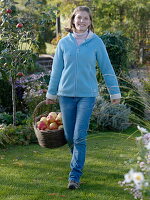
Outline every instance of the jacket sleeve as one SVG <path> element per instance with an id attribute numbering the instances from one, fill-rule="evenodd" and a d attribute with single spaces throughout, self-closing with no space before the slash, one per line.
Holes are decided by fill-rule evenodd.
<path id="1" fill-rule="evenodd" d="M 57 46 L 53 61 L 51 75 L 50 74 L 50 79 L 48 89 L 46 96 L 49 99 L 56 99 L 57 97 L 57 93 L 60 80 L 61 76 L 64 66 L 63 55 L 63 50 L 62 52 L 60 41 Z"/>
<path id="2" fill-rule="evenodd" d="M 118 83 L 118 81 L 113 68 L 110 61 L 106 48 L 102 40 L 99 37 L 99 41 L 96 54 L 97 58 L 98 64 L 100 68 L 106 84 L 106 86 L 110 95 L 110 98 L 113 99 L 117 99 L 121 98 L 121 95 Z"/>

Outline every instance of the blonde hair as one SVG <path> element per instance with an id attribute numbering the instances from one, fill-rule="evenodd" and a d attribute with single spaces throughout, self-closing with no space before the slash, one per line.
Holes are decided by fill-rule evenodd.
<path id="1" fill-rule="evenodd" d="M 77 6 L 79 7 L 75 8 L 71 16 L 70 22 L 70 26 L 67 28 L 64 29 L 68 32 L 73 32 L 74 29 L 75 31 L 75 26 L 73 22 L 77 12 L 80 11 L 86 11 L 89 15 L 91 22 L 90 27 L 89 25 L 88 29 L 94 32 L 94 28 L 93 24 L 92 15 L 90 8 L 85 6 Z"/>

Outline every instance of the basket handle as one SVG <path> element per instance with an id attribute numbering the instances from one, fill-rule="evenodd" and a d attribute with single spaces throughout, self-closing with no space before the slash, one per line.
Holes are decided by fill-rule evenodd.
<path id="1" fill-rule="evenodd" d="M 46 100 L 44 100 L 40 102 L 35 108 L 33 112 L 32 118 L 33 116 L 33 121 L 35 124 L 36 113 L 37 115 L 38 110 L 41 106 L 46 104 Z"/>

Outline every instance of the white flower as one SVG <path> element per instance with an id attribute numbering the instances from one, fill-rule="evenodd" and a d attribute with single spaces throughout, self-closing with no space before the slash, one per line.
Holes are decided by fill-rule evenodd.
<path id="1" fill-rule="evenodd" d="M 142 168 L 146 165 L 145 164 L 144 162 L 140 162 L 139 164 L 140 168 Z"/>
<path id="2" fill-rule="evenodd" d="M 138 137 L 136 137 L 136 141 L 138 141 L 142 140 L 142 136 Z"/>
<path id="3" fill-rule="evenodd" d="M 142 184 L 144 180 L 144 176 L 142 172 L 134 172 L 132 176 L 133 178 L 134 183 L 138 186 L 141 186 L 141 182 Z"/>
<path id="4" fill-rule="evenodd" d="M 145 187 L 148 187 L 149 185 L 148 181 L 147 183 L 146 181 L 144 184 Z"/>
<path id="5" fill-rule="evenodd" d="M 144 133 L 148 133 L 148 131 L 144 128 L 143 128 L 138 125 L 137 127 L 140 132 Z"/>
<path id="6" fill-rule="evenodd" d="M 145 144 L 146 149 L 149 150 L 150 150 L 150 141 L 146 146 Z"/>
<path id="7" fill-rule="evenodd" d="M 124 175 L 124 179 L 126 180 L 123 180 L 127 183 L 131 183 L 129 182 L 133 181 L 133 174 L 134 172 L 132 168 L 128 173 Z"/>

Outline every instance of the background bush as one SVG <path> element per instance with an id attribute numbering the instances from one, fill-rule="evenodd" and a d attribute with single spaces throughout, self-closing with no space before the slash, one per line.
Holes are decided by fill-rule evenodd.
<path id="1" fill-rule="evenodd" d="M 0 147 L 3 147 L 9 144 L 22 145 L 28 145 L 28 144 L 37 142 L 37 140 L 33 129 L 32 126 L 18 125 L 20 126 L 14 126 L 10 124 L 11 125 L 1 127 L 0 130 Z"/>
<path id="2" fill-rule="evenodd" d="M 107 32 L 107 33 L 100 36 L 100 37 L 103 41 L 106 47 L 110 59 L 115 71 L 117 75 L 119 75 L 121 71 L 127 71 L 128 62 L 129 58 L 128 59 L 129 49 L 128 50 L 129 43 L 129 39 L 119 32 L 113 33 L 111 33 Z"/>
<path id="3" fill-rule="evenodd" d="M 108 129 L 106 130 L 122 131 L 127 129 L 131 124 L 129 121 L 129 117 L 131 113 L 130 108 L 127 108 L 127 106 L 123 104 L 112 104 L 107 102 L 100 98 L 97 98 L 96 104 L 95 104 L 91 121 L 96 126 L 91 128 L 96 128 L 97 130 L 101 129 L 103 130 Z"/>
<path id="4" fill-rule="evenodd" d="M 8 125 L 13 123 L 13 119 L 12 115 L 5 112 L 4 113 L 0 113 L 0 124 L 4 124 Z M 16 125 L 19 125 L 27 123 L 26 122 L 27 116 L 28 118 L 27 114 L 25 114 L 20 111 L 19 110 L 16 114 Z"/>

